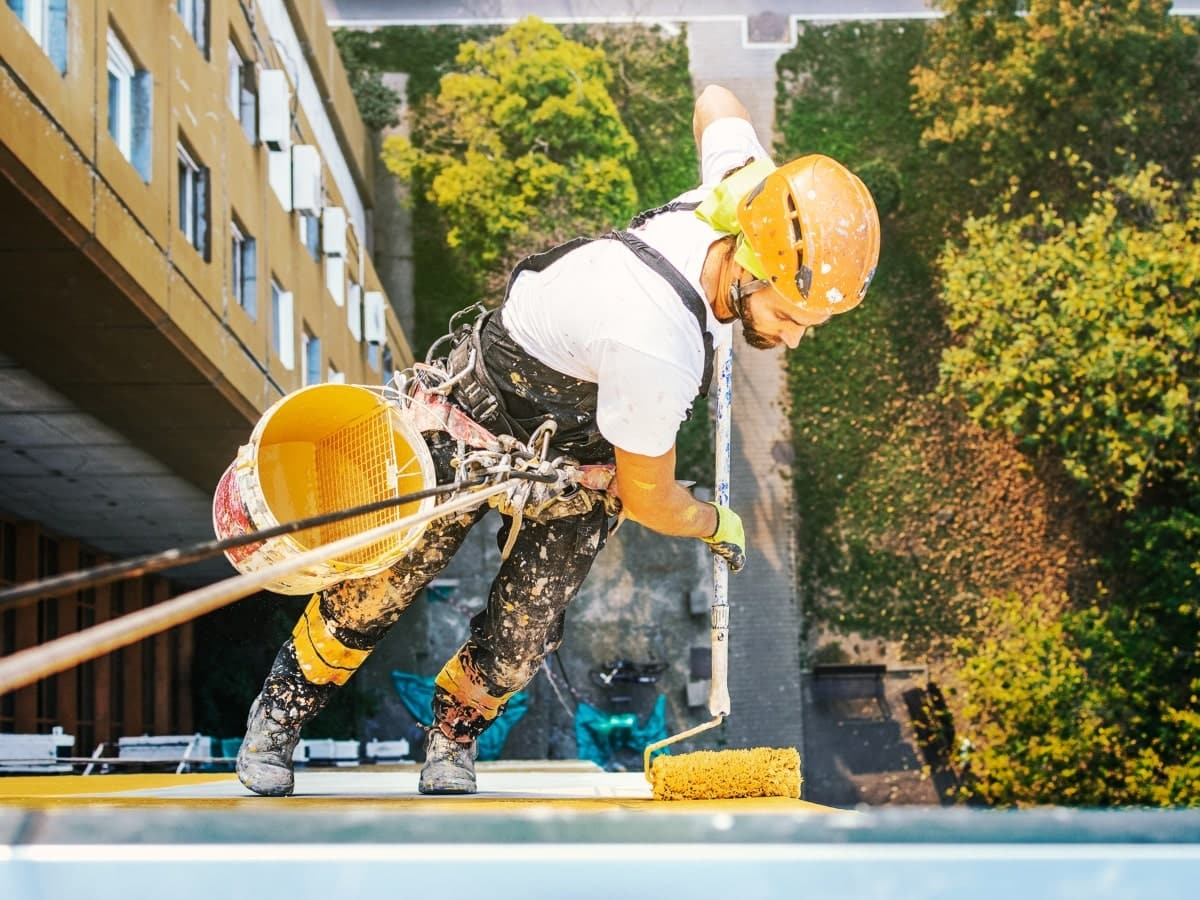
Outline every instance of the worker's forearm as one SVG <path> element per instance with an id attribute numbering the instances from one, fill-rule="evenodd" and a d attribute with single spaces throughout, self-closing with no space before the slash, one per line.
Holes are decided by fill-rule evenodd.
<path id="1" fill-rule="evenodd" d="M 621 484 L 621 498 L 627 515 L 641 525 L 661 534 L 684 537 L 706 538 L 712 535 L 717 527 L 717 512 L 712 505 L 695 499 L 688 490 L 674 482 L 663 490 L 639 490 L 637 486 Z"/>

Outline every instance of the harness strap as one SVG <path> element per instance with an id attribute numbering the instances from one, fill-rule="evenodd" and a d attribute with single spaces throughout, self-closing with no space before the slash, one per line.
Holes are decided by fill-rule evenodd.
<path id="1" fill-rule="evenodd" d="M 450 370 L 470 373 L 455 384 L 451 396 L 477 421 L 489 429 L 527 440 L 532 430 L 546 417 L 554 418 L 560 426 L 554 444 L 585 463 L 611 456 L 611 447 L 595 427 L 596 386 L 556 371 L 536 360 L 514 341 L 503 326 L 501 318 L 489 311 L 481 315 L 472 326 L 461 326 L 449 353 Z M 662 276 L 696 320 L 704 348 L 704 362 L 699 394 L 707 397 L 712 382 L 714 363 L 714 339 L 707 329 L 707 306 L 695 288 L 661 253 L 628 231 L 613 231 L 599 238 L 620 240 L 645 266 Z M 518 275 L 526 271 L 541 272 L 565 256 L 594 239 L 578 237 L 543 252 L 524 257 L 514 268 L 509 278 L 505 302 Z M 693 209 L 697 204 L 674 202 L 642 214 L 634 220 L 643 222 L 660 213 Z M 489 365 L 501 372 L 521 370 L 526 377 L 499 386 L 489 369 Z"/>
<path id="2" fill-rule="evenodd" d="M 628 231 L 614 231 L 604 237 L 619 239 L 646 265 L 666 280 L 695 318 L 703 341 L 705 358 L 699 396 L 707 397 L 713 376 L 714 358 L 713 336 L 707 329 L 706 304 L 685 276 L 658 251 Z"/>
<path id="3" fill-rule="evenodd" d="M 661 206 L 638 213 L 629 223 L 628 229 L 634 229 L 643 227 L 649 219 L 660 214 L 681 211 L 691 211 L 697 209 L 700 205 L 699 201 L 693 202 L 675 200 Z"/>

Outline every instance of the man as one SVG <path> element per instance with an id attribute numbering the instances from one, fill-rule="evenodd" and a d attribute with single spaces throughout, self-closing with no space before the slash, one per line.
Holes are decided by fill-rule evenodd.
<path id="1" fill-rule="evenodd" d="M 805 331 L 860 303 L 873 274 L 879 250 L 879 224 L 872 197 L 859 179 L 828 157 L 807 156 L 775 169 L 757 138 L 744 106 L 726 89 L 710 85 L 696 100 L 693 125 L 701 160 L 703 186 L 635 219 L 629 230 L 591 241 L 580 239 L 525 260 L 514 270 L 502 308 L 481 320 L 474 336 L 476 353 L 450 398 L 491 431 L 526 437 L 548 416 L 559 425 L 552 446 L 582 463 L 616 462 L 615 491 L 628 517 L 661 534 L 702 539 L 736 571 L 745 563 L 745 542 L 741 519 L 729 509 L 698 500 L 675 480 L 675 436 L 697 393 L 707 392 L 713 351 L 738 319 L 747 342 L 756 348 L 796 347 Z M 580 513 L 521 524 L 491 589 L 486 609 L 472 619 L 470 637 L 438 675 L 419 790 L 434 794 L 475 792 L 476 740 L 561 642 L 565 611 L 606 539 L 608 514 L 602 502 Z M 253 703 L 237 764 L 238 777 L 250 790 L 268 796 L 293 792 L 292 755 L 302 728 L 355 671 L 420 590 L 447 564 L 485 508 L 429 524 L 417 549 L 381 576 L 344 582 L 314 596 Z M 442 432 L 426 435 L 440 482 L 452 481 L 455 443 Z M 497 539 L 506 545 L 513 522 L 505 516 Z"/>

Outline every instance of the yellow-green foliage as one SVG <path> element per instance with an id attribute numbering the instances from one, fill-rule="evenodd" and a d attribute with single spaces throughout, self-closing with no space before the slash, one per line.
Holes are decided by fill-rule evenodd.
<path id="1" fill-rule="evenodd" d="M 999 805 L 1139 805 L 1172 806 L 1200 804 L 1200 715 L 1196 711 L 1196 684 L 1182 691 L 1182 709 L 1161 696 L 1167 687 L 1138 659 L 1129 621 L 1094 608 L 1061 616 L 1039 597 L 1027 601 L 1013 596 L 993 602 L 981 637 L 959 640 L 956 648 L 961 667 L 954 695 L 963 795 Z"/>
<path id="2" fill-rule="evenodd" d="M 421 138 L 414 143 L 395 136 L 384 143 L 383 159 L 388 168 L 405 179 L 417 170 L 428 187 L 427 198 L 441 209 L 448 225 L 447 242 L 480 280 L 507 268 L 518 255 L 546 248 L 533 245 L 578 233 L 592 233 L 628 218 L 636 210 L 637 196 L 627 164 L 637 147 L 625 128 L 606 86 L 611 75 L 603 52 L 565 39 L 557 29 L 535 18 L 526 18 L 491 41 L 463 43 L 453 70 L 441 78 L 439 95 L 416 116 Z"/>
<path id="3" fill-rule="evenodd" d="M 1032 450 L 1054 450 L 1077 480 L 1103 501 L 1129 508 L 1155 483 L 1181 484 L 1190 491 L 1200 487 L 1200 212 L 1200 181 L 1186 190 L 1161 178 L 1158 167 L 1151 165 L 1093 194 L 1091 205 L 1077 220 L 1068 220 L 1047 204 L 1011 220 L 992 215 L 967 221 L 964 247 L 948 246 L 940 260 L 948 324 L 961 340 L 942 354 L 943 388 L 965 399 L 971 416 L 985 426 L 1005 429 Z"/>
<path id="4" fill-rule="evenodd" d="M 1121 147 L 1154 157 L 1176 177 L 1195 151 L 1195 136 L 1200 128 L 1200 105 L 1194 103 L 1200 76 L 1196 27 L 1187 17 L 1169 15 L 1170 0 L 940 0 L 945 17 L 933 24 L 923 62 L 912 70 L 913 108 L 925 126 L 923 138 L 931 146 L 949 150 L 953 167 L 979 184 L 996 188 L 1014 173 L 1048 193 L 1071 192 L 1076 185 L 1063 161 L 1045 158 L 1044 151 L 1070 145 L 1105 177 L 1113 174 L 1114 150 Z"/>
<path id="5" fill-rule="evenodd" d="M 961 770 L 965 772 L 964 793 L 997 805 L 1108 805 L 1147 802 L 1160 776 L 1161 760 L 1154 751 L 1131 740 L 1114 708 L 1121 686 L 1093 680 L 1087 666 L 1089 654 L 1076 645 L 1063 619 L 1046 609 L 1041 597 L 1027 601 L 1013 597 L 994 601 L 984 637 L 960 640 L 956 647 L 962 667 L 955 699 Z"/>

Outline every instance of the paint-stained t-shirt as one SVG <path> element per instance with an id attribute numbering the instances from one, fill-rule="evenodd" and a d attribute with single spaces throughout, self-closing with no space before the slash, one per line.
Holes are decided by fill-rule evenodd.
<path id="1" fill-rule="evenodd" d="M 526 352 L 557 371 L 598 385 L 597 422 L 600 432 L 613 445 L 631 453 L 660 457 L 674 446 L 676 434 L 701 386 L 705 349 L 695 318 L 671 286 L 617 240 L 597 240 L 578 248 L 540 272 L 524 271 L 515 281 L 502 309 L 503 325 Z M 699 279 L 710 244 L 723 236 L 688 210 L 655 215 L 633 232 L 672 263 L 704 299 Z M 702 201 L 729 170 L 767 155 L 749 122 L 734 117 L 713 121 L 701 135 L 702 186 L 675 199 L 686 204 Z M 707 328 L 717 344 L 729 339 L 730 326 L 718 323 L 706 302 Z"/>

